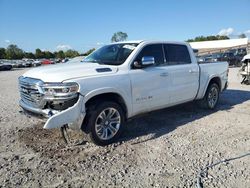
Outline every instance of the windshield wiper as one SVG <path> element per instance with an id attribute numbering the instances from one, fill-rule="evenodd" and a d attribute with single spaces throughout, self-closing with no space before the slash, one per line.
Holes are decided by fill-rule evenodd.
<path id="1" fill-rule="evenodd" d="M 121 64 L 115 61 L 111 62 L 113 61 L 108 61 L 94 60 L 87 60 L 82 62 L 88 62 L 97 63 L 101 65 L 116 65 L 116 66 Z"/>
<path id="2" fill-rule="evenodd" d="M 100 61 L 96 60 L 85 60 L 81 62 L 88 62 L 92 63 L 105 64 Z"/>

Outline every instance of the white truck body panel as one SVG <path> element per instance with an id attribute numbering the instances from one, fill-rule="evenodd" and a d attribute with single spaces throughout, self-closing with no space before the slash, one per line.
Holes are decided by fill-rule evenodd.
<path id="1" fill-rule="evenodd" d="M 204 97 L 206 90 L 210 80 L 215 77 L 219 77 L 221 81 L 221 91 L 223 90 L 227 82 L 228 78 L 227 72 L 228 67 L 228 63 L 226 62 L 213 62 L 215 63 L 210 63 L 200 64 L 200 71 L 201 69 L 200 78 L 200 87 L 196 99 L 200 99 Z"/>
<path id="2" fill-rule="evenodd" d="M 32 69 L 22 76 L 39 79 L 46 83 L 57 82 L 67 83 L 68 82 L 76 82 L 79 86 L 79 91 L 80 97 L 77 103 L 73 106 L 56 114 L 49 118 L 44 127 L 45 128 L 55 128 L 63 126 L 65 124 L 76 125 L 71 127 L 80 128 L 82 122 L 86 114 L 85 105 L 92 97 L 107 93 L 114 93 L 119 95 L 123 100 L 127 109 L 127 118 L 130 118 L 138 114 L 179 104 L 197 99 L 203 98 L 209 83 L 212 78 L 217 77 L 221 80 L 221 91 L 225 88 L 227 81 L 227 76 L 228 62 L 210 63 L 198 65 L 195 57 L 191 48 L 188 44 L 181 42 L 143 41 L 145 42 L 138 42 L 139 44 L 122 65 L 115 66 L 107 65 L 101 65 L 97 63 L 79 63 L 55 65 Z M 149 44 L 181 44 L 187 46 L 192 62 L 191 64 L 160 66 L 152 66 L 141 69 L 131 69 L 134 58 L 138 55 L 143 47 Z M 97 68 L 108 68 L 112 71 L 104 72 L 96 72 Z"/>
<path id="3" fill-rule="evenodd" d="M 40 67 L 32 69 L 26 72 L 23 76 L 25 77 L 29 77 L 33 78 L 40 79 L 45 82 L 62 82 L 65 80 L 67 80 L 75 78 L 80 78 L 92 76 L 97 76 L 97 72 L 96 69 L 100 68 L 104 68 L 108 66 L 104 65 L 100 65 L 96 63 L 83 63 L 79 62 L 81 63 L 70 63 L 58 64 Z M 118 68 L 119 67 L 113 66 L 109 66 L 109 68 L 113 71 L 102 73 L 98 73 L 98 76 L 101 76 L 103 74 L 113 74 L 117 72 Z"/>

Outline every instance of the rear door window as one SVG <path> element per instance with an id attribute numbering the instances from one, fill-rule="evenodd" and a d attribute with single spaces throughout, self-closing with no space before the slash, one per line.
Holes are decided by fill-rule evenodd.
<path id="1" fill-rule="evenodd" d="M 166 63 L 169 65 L 189 64 L 191 63 L 191 60 L 189 52 L 187 46 L 183 45 L 175 44 L 164 44 L 164 50 L 166 58 Z"/>

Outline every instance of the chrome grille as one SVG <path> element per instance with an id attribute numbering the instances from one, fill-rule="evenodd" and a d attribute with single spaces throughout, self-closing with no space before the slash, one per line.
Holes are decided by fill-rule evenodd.
<path id="1" fill-rule="evenodd" d="M 19 80 L 19 88 L 21 100 L 26 103 L 34 107 L 36 107 L 40 108 L 44 107 L 45 103 L 43 99 L 43 95 L 41 90 L 40 87 L 41 83 L 42 85 L 42 81 L 36 79 L 24 77 L 20 77 Z"/>

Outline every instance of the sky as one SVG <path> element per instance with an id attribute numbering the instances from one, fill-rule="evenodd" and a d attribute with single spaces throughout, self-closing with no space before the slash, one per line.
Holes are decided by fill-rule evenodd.
<path id="1" fill-rule="evenodd" d="M 250 39 L 250 0 L 208 0 L 204 1 L 200 0 L 59 0 L 0 0 L 0 47 L 6 47 L 10 44 L 14 44 L 26 51 L 34 52 L 36 48 L 53 51 L 61 50 L 74 49 L 80 52 L 84 52 L 91 48 L 96 48 L 102 45 L 110 43 L 113 32 L 122 31 L 128 33 L 128 40 L 155 40 L 182 41 L 199 36 L 215 35 L 219 34 L 223 35 L 227 35 L 234 38 L 241 33 L 245 33 Z"/>

